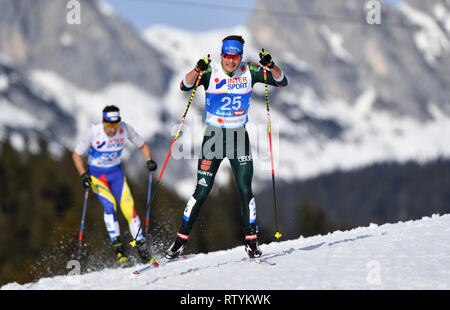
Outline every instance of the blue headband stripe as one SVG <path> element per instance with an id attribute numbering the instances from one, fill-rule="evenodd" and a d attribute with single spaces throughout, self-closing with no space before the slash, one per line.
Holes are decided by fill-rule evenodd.
<path id="1" fill-rule="evenodd" d="M 115 122 L 119 122 L 121 120 L 119 111 L 113 111 L 111 112 L 103 112 L 103 120 L 107 122 L 113 123 Z"/>
<path id="2" fill-rule="evenodd" d="M 241 42 L 234 40 L 227 40 L 223 42 L 222 49 L 222 54 L 229 54 L 242 55 L 243 51 L 243 45 Z"/>

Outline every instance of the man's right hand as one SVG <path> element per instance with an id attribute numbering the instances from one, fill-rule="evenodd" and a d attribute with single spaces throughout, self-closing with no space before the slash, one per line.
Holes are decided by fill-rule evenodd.
<path id="1" fill-rule="evenodd" d="M 206 71 L 208 68 L 211 61 L 210 56 L 209 54 L 207 57 L 204 57 L 199 60 L 196 65 L 195 70 L 195 71 L 199 72 L 202 71 Z"/>
<path id="2" fill-rule="evenodd" d="M 81 176 L 82 183 L 85 188 L 90 188 L 91 186 L 91 177 L 89 173 L 83 173 Z"/>

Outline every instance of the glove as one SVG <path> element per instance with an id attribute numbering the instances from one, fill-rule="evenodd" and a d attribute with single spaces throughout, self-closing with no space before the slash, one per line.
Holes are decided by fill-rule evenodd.
<path id="1" fill-rule="evenodd" d="M 209 53 L 207 57 L 205 57 L 201 58 L 197 63 L 195 69 L 195 71 L 199 72 L 202 71 L 206 71 L 208 68 L 211 61 Z"/>
<path id="2" fill-rule="evenodd" d="M 155 171 L 157 169 L 157 165 L 156 162 L 151 159 L 150 159 L 148 160 L 147 161 L 147 169 L 150 171 Z"/>
<path id="3" fill-rule="evenodd" d="M 82 183 L 85 188 L 90 188 L 91 186 L 91 177 L 89 173 L 85 173 L 81 175 L 81 177 Z"/>
<path id="4" fill-rule="evenodd" d="M 275 63 L 273 61 L 271 56 L 268 52 L 263 49 L 262 52 L 259 53 L 260 61 L 259 61 L 262 66 L 266 66 L 271 69 L 273 68 Z"/>

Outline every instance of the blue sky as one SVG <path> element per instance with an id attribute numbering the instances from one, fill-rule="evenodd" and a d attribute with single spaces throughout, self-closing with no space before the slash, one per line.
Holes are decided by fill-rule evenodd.
<path id="1" fill-rule="evenodd" d="M 250 16 L 251 10 L 254 6 L 255 0 L 228 0 L 224 1 L 212 0 L 112 0 L 102 0 L 108 3 L 115 9 L 118 14 L 139 30 L 154 24 L 165 24 L 192 31 L 203 31 L 218 28 L 228 28 L 244 24 Z"/>
<path id="2" fill-rule="evenodd" d="M 139 30 L 154 24 L 165 24 L 191 31 L 202 31 L 219 28 L 229 28 L 244 24 L 250 16 L 251 10 L 255 5 L 256 0 L 169 0 L 103 0 L 111 5 L 119 15 Z M 397 3 L 404 0 L 382 0 L 382 2 Z"/>

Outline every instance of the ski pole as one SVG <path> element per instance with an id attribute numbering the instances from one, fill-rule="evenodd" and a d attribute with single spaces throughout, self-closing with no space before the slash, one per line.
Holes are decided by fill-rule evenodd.
<path id="1" fill-rule="evenodd" d="M 82 215 L 80 230 L 78 239 L 79 243 L 79 249 L 78 254 L 80 255 L 82 243 L 82 239 L 83 235 L 85 218 L 87 202 L 88 199 L 89 189 L 88 187 L 85 192 L 84 199 L 84 205 Z"/>
<path id="2" fill-rule="evenodd" d="M 151 195 L 152 176 L 152 172 L 150 172 L 149 175 L 148 189 L 147 196 L 147 205 L 149 205 L 149 203 Z M 147 209 L 147 210 L 145 226 L 145 235 L 147 235 L 148 234 L 149 224 L 150 208 Z"/>
<path id="3" fill-rule="evenodd" d="M 203 71 L 200 71 L 200 72 L 197 79 L 192 93 L 189 100 L 181 121 L 178 127 L 177 133 L 176 134 L 173 140 L 169 151 L 162 169 L 157 180 L 157 184 L 155 186 L 154 194 L 148 203 L 146 212 L 148 212 L 151 204 L 155 197 L 162 177 L 169 159 L 171 155 L 174 145 L 177 140 L 179 135 L 186 116 L 190 106 L 193 100 L 197 88 L 201 78 L 203 74 Z M 137 236 L 138 238 L 140 232 L 142 228 L 142 222 L 139 228 L 133 241 L 129 243 L 134 247 L 136 246 Z M 210 57 L 208 54 L 208 58 Z"/>
<path id="4" fill-rule="evenodd" d="M 273 191 L 274 209 L 275 215 L 276 231 L 275 236 L 278 240 L 282 235 L 278 229 L 277 206 L 276 194 L 275 179 L 274 167 L 273 156 L 272 142 L 271 129 L 270 110 L 269 101 L 268 89 L 267 78 L 267 71 L 266 66 L 263 66 L 264 77 L 265 89 L 265 93 L 266 105 L 268 124 L 268 132 L 269 142 L 270 154 L 272 174 L 272 183 Z M 262 53 L 264 53 L 264 49 L 262 49 Z"/>

